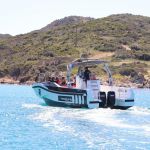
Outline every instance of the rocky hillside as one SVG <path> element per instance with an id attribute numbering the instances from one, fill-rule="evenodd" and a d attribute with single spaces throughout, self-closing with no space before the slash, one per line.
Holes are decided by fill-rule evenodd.
<path id="1" fill-rule="evenodd" d="M 35 80 L 37 75 L 39 72 L 56 71 L 66 71 L 66 64 L 72 60 L 79 57 L 83 53 L 89 54 L 89 57 L 98 56 L 104 56 L 100 57 L 111 61 L 110 66 L 112 67 L 112 71 L 116 80 L 128 79 L 132 82 L 138 83 L 140 77 L 140 83 L 146 82 L 149 78 L 150 72 L 150 41 L 149 43 L 150 35 L 150 17 L 139 16 L 128 14 L 121 14 L 119 15 L 114 15 L 99 19 L 88 18 L 84 17 L 79 17 L 73 16 L 64 18 L 53 22 L 42 29 L 25 34 L 15 36 L 4 39 L 0 39 L 0 77 L 2 78 L 7 76 L 19 81 L 22 82 L 29 80 Z M 132 72 L 136 72 L 133 76 Z M 140 69 L 136 69 L 140 67 Z"/>

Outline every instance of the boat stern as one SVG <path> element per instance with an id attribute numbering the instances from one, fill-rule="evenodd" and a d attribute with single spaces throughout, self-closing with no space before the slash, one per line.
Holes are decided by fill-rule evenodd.
<path id="1" fill-rule="evenodd" d="M 115 106 L 113 107 L 124 108 L 126 109 L 134 106 L 134 96 L 135 98 L 134 94 L 133 89 L 121 88 L 119 88 L 116 93 L 116 99 Z"/>

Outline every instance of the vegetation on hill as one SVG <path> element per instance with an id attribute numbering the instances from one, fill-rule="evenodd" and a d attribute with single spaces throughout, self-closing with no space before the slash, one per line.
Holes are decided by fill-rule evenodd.
<path id="1" fill-rule="evenodd" d="M 0 38 L 0 77 L 10 76 L 11 77 L 22 82 L 30 80 L 35 80 L 38 73 L 43 73 L 49 71 L 65 71 L 67 63 L 79 57 L 83 53 L 87 53 L 91 57 L 96 54 L 100 54 L 102 53 L 106 54 L 103 58 L 111 61 L 112 71 L 116 79 L 119 79 L 125 76 L 130 78 L 132 82 L 136 82 L 134 81 L 131 73 L 135 71 L 137 75 L 141 73 L 144 75 L 144 79 L 149 78 L 150 72 L 149 70 L 150 66 L 150 41 L 149 43 L 150 35 L 150 17 L 139 16 L 128 14 L 121 14 L 119 15 L 112 15 L 104 18 L 98 19 L 89 18 L 83 17 L 79 17 L 73 16 L 58 20 L 55 21 L 43 28 L 39 30 L 33 31 L 27 34 L 23 34 L 6 38 Z M 114 55 L 107 56 L 106 53 L 111 53 Z M 144 68 L 144 71 L 137 68 L 139 67 Z"/>
<path id="2" fill-rule="evenodd" d="M 11 35 L 7 34 L 0 34 L 0 40 L 5 39 L 9 37 L 11 37 Z"/>

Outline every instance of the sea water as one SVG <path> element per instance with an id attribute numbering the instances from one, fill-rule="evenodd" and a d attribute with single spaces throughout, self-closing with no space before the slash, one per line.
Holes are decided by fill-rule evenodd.
<path id="1" fill-rule="evenodd" d="M 0 85 L 0 150 L 136 150 L 150 150 L 150 89 L 134 89 L 135 97 L 135 106 L 127 110 L 101 109 L 103 108 L 95 109 L 76 109 L 68 108 L 52 107 L 45 105 L 42 99 L 36 97 L 31 87 L 32 86 L 6 85 Z"/>

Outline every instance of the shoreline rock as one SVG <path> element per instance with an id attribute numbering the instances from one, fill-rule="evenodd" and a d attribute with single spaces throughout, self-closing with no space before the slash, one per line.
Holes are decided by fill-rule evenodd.
<path id="1" fill-rule="evenodd" d="M 2 77 L 4 78 L 0 78 L 0 84 L 12 84 L 25 85 L 31 85 L 36 81 L 31 81 L 21 82 L 18 80 L 14 80 L 13 78 L 9 77 Z"/>
<path id="2" fill-rule="evenodd" d="M 122 81 L 116 80 L 118 81 L 114 81 L 114 86 L 122 87 L 126 87 L 139 88 L 150 88 L 150 80 L 147 80 L 142 83 L 136 83 L 128 80 L 124 81 Z M 3 77 L 5 78 L 0 78 L 0 84 L 11 84 L 26 85 L 32 85 L 32 84 L 36 82 L 34 81 L 30 81 L 30 80 L 23 82 L 18 81 L 20 80 L 14 80 L 13 78 L 9 77 Z M 102 85 L 108 85 L 108 83 L 106 82 L 102 82 Z"/>

